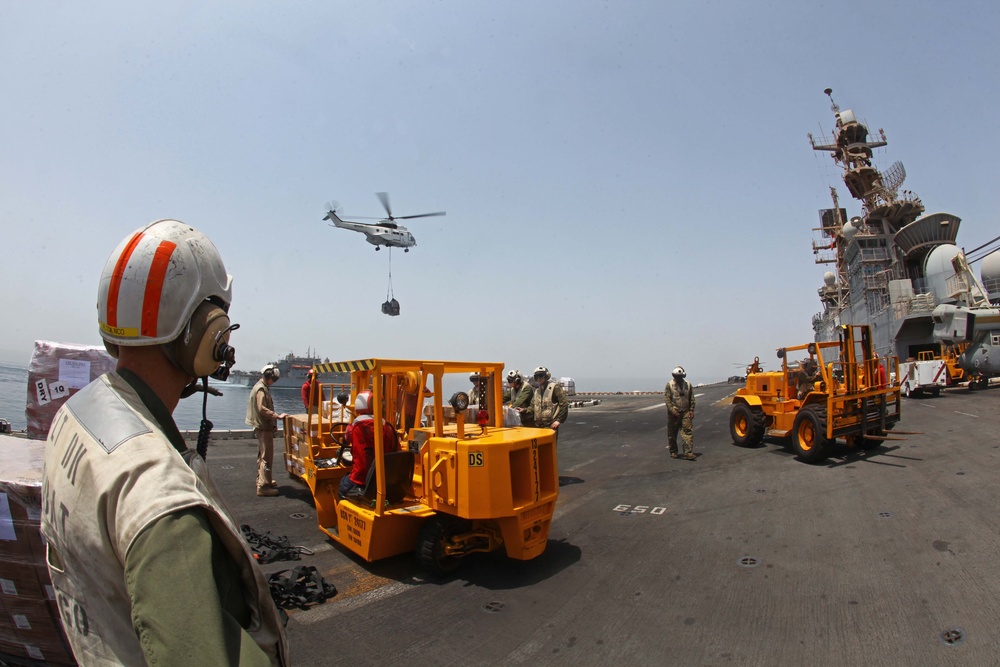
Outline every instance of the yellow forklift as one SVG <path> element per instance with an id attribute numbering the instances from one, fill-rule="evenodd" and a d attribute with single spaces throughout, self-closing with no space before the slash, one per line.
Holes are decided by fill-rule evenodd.
<path id="1" fill-rule="evenodd" d="M 308 414 L 287 417 L 285 425 L 286 470 L 309 486 L 315 499 L 319 529 L 333 540 L 369 562 L 412 551 L 423 568 L 437 577 L 453 571 L 465 555 L 503 548 L 510 559 L 529 560 L 544 552 L 558 493 L 558 475 L 555 431 L 503 424 L 518 421 L 502 404 L 503 363 L 373 359 L 315 365 L 316 373 L 350 373 L 350 385 L 337 400 L 323 401 L 328 393 L 319 381 L 311 384 Z M 351 472 L 344 435 L 359 391 L 372 391 L 372 417 L 378 425 L 385 419 L 397 429 L 400 450 L 388 453 L 381 428 L 375 428 L 374 458 L 363 493 L 341 498 L 337 492 L 342 478 Z M 466 387 L 472 374 L 478 375 L 485 401 L 470 407 L 468 391 L 456 391 L 445 401 L 444 377 L 452 376 Z"/>
<path id="2" fill-rule="evenodd" d="M 838 340 L 811 343 L 777 349 L 782 365 L 781 370 L 762 373 L 758 359 L 748 368 L 746 384 L 735 393 L 730 418 L 730 434 L 735 444 L 742 446 L 758 446 L 765 436 L 789 437 L 799 460 L 809 463 L 819 463 L 826 459 L 831 444 L 842 437 L 849 446 L 869 450 L 892 438 L 887 434 L 900 419 L 900 393 L 898 381 L 899 365 L 897 357 L 878 357 L 874 354 L 869 325 L 841 325 L 838 329 Z"/>

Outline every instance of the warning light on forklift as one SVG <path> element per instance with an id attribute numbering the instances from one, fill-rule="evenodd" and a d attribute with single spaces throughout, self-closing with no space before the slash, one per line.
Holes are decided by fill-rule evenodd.
<path id="1" fill-rule="evenodd" d="M 456 392 L 449 401 L 452 407 L 457 411 L 464 411 L 469 406 L 469 396 L 464 392 Z"/>
<path id="2" fill-rule="evenodd" d="M 482 409 L 477 412 L 476 418 L 479 426 L 484 427 L 488 425 L 490 420 L 489 411 Z"/>

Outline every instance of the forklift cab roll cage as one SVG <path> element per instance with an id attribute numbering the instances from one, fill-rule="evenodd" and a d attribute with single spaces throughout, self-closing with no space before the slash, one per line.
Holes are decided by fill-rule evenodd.
<path id="1" fill-rule="evenodd" d="M 328 417 L 323 408 L 323 384 L 314 381 L 310 387 L 307 416 L 286 422 L 286 465 L 293 476 L 299 477 L 311 488 L 320 530 L 366 560 L 373 561 L 415 549 L 419 561 L 435 575 L 449 571 L 459 557 L 475 551 L 490 551 L 504 546 L 509 557 L 526 561 L 544 552 L 558 488 L 554 430 L 504 426 L 502 363 L 372 359 L 315 365 L 317 373 L 350 373 L 350 399 L 346 406 L 332 411 L 342 417 Z M 387 453 L 382 427 L 375 427 L 369 498 L 338 498 L 339 482 L 352 469 L 337 460 L 358 392 L 372 391 L 371 412 L 376 426 L 387 420 L 399 433 L 400 454 Z M 464 382 L 473 373 L 484 379 L 484 403 L 467 416 L 468 394 L 461 390 L 445 401 L 444 375 L 461 376 Z M 412 460 L 406 480 L 397 479 L 399 470 L 409 468 L 387 458 Z M 390 491 L 405 487 L 404 499 Z"/>

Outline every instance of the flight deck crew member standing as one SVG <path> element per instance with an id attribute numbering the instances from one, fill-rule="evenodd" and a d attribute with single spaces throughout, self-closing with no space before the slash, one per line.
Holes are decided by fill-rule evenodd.
<path id="1" fill-rule="evenodd" d="M 289 665 L 285 634 L 267 582 L 207 472 L 205 458 L 187 447 L 171 415 L 181 398 L 195 392 L 196 378 L 227 374 L 236 354 L 229 345 L 231 282 L 218 251 L 207 237 L 184 223 L 162 219 L 136 231 L 118 245 L 102 271 L 97 304 L 100 334 L 118 366 L 71 396 L 54 417 L 45 456 L 41 526 L 47 541 L 47 564 L 73 656 L 80 665 Z"/>
<path id="2" fill-rule="evenodd" d="M 534 422 L 534 426 L 540 428 L 553 428 L 558 433 L 559 426 L 564 423 L 568 415 L 568 399 L 560 383 L 551 381 L 551 374 L 547 368 L 540 366 L 532 373 L 537 385 L 534 391 L 531 404 Z"/>
<path id="3" fill-rule="evenodd" d="M 535 425 L 533 416 L 532 401 L 534 395 L 534 391 L 531 386 L 523 381 L 520 371 L 516 370 L 511 370 L 507 375 L 507 380 L 509 388 L 505 393 L 505 398 L 512 408 L 518 412 L 522 426 L 531 427 Z"/>
<path id="4" fill-rule="evenodd" d="M 693 418 L 695 407 L 695 399 L 692 386 L 685 380 L 686 372 L 681 366 L 673 368 L 672 379 L 665 385 L 664 398 L 668 411 L 668 447 L 672 458 L 678 458 L 678 450 L 677 437 L 679 431 L 684 445 L 683 459 L 688 460 L 696 460 L 693 450 Z"/>
<path id="5" fill-rule="evenodd" d="M 301 393 L 303 405 L 308 414 L 309 409 L 309 402 L 311 386 L 315 378 L 315 369 L 310 368 L 307 373 L 307 377 L 301 388 Z M 322 404 L 322 398 L 319 403 Z"/>
<path id="6" fill-rule="evenodd" d="M 273 400 L 270 393 L 270 388 L 280 377 L 280 371 L 274 364 L 269 364 L 261 369 L 262 378 L 251 389 L 246 418 L 246 423 L 254 428 L 254 434 L 258 442 L 258 450 L 257 463 L 258 471 L 256 484 L 258 496 L 278 496 L 277 484 L 272 478 L 272 469 L 274 449 L 274 434 L 277 429 L 277 421 L 286 417 L 285 413 L 277 414 L 274 410 Z"/>

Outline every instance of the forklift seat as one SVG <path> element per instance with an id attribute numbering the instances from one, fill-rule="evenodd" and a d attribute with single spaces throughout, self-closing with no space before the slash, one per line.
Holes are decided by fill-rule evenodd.
<path id="1" fill-rule="evenodd" d="M 385 453 L 384 460 L 385 464 L 386 498 L 390 504 L 400 503 L 411 488 L 414 471 L 414 454 L 408 450 Z M 363 494 L 364 498 L 370 501 L 374 501 L 377 494 L 377 485 L 376 466 L 372 465 L 369 469 Z"/>

